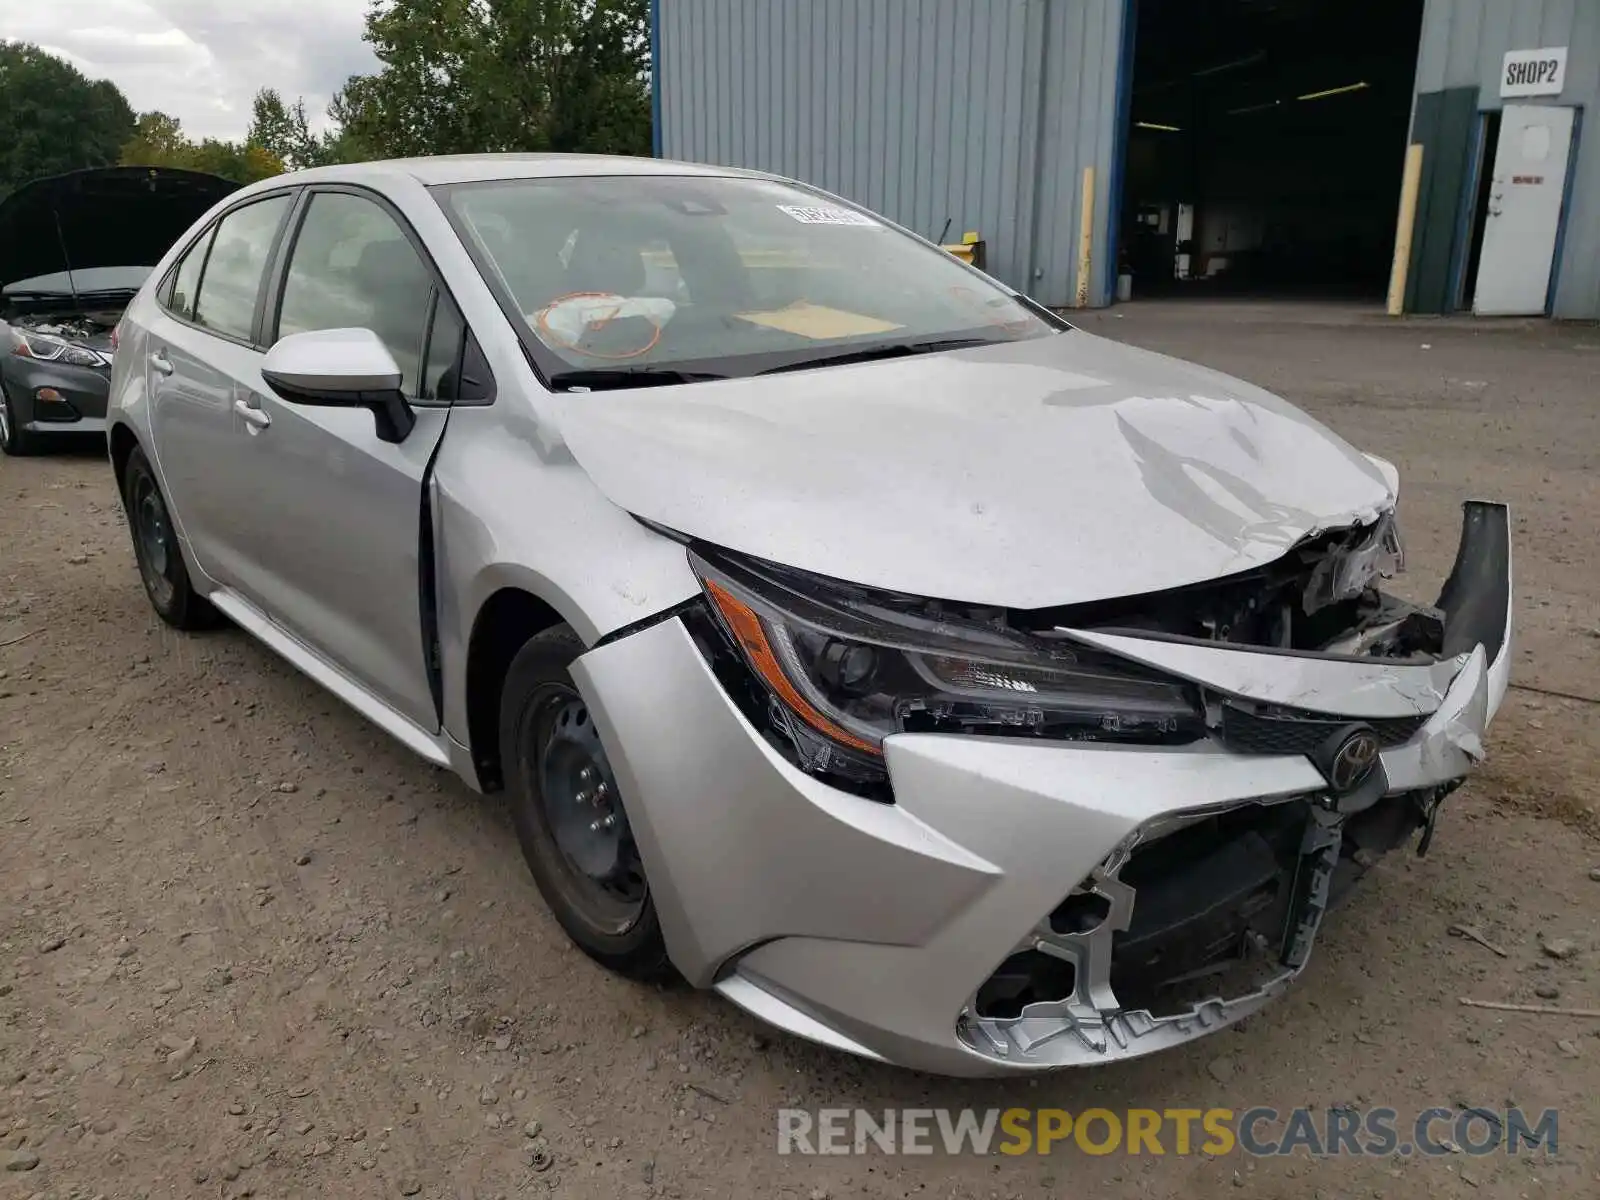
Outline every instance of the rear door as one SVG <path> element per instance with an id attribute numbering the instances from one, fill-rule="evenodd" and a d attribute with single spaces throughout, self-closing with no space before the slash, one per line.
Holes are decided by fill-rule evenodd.
<path id="1" fill-rule="evenodd" d="M 229 481 L 226 464 L 239 448 L 239 421 L 233 410 L 237 376 L 249 372 L 260 356 L 253 335 L 266 269 L 292 205 L 293 192 L 281 192 L 248 202 L 224 214 L 195 241 L 158 292 L 159 311 L 150 322 L 146 368 L 156 457 L 177 526 L 202 570 L 214 581 L 235 585 L 243 566 L 234 523 L 236 494 Z"/>
<path id="2" fill-rule="evenodd" d="M 380 440 L 370 411 L 287 404 L 261 380 L 258 361 L 237 377 L 240 426 L 225 485 L 241 548 L 240 590 L 265 616 L 424 730 L 439 729 L 423 619 L 421 553 L 424 479 L 450 410 L 439 382 L 460 360 L 464 339 L 462 320 L 404 219 L 375 194 L 352 188 L 309 189 L 284 246 L 264 319 L 264 340 L 318 329 L 360 327 L 378 333 L 402 370 L 402 386 L 416 411 L 416 427 L 398 446 Z"/>

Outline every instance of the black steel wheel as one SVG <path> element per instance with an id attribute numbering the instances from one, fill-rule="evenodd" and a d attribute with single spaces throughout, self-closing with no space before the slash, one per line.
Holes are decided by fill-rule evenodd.
<path id="1" fill-rule="evenodd" d="M 153 471 L 141 449 L 133 449 L 123 471 L 123 501 L 138 566 L 150 603 L 162 620 L 176 628 L 187 630 L 209 627 L 217 622 L 216 610 L 193 589 L 165 500 Z"/>
<path id="2" fill-rule="evenodd" d="M 565 931 L 580 948 L 608 968 L 635 978 L 660 979 L 671 971 L 641 858 L 599 730 L 567 670 L 584 648 L 581 640 L 566 626 L 546 630 L 526 643 L 512 663 L 501 698 L 501 746 L 506 786 L 519 839 L 537 886 Z"/>

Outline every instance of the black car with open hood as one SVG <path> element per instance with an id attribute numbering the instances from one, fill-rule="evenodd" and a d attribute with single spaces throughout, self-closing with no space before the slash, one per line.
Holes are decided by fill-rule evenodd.
<path id="1" fill-rule="evenodd" d="M 88 169 L 30 181 L 0 201 L 0 286 L 61 272 L 110 267 L 153 266 L 202 213 L 241 185 L 214 175 L 175 168 L 130 166 Z"/>
<path id="2" fill-rule="evenodd" d="M 50 434 L 102 431 L 110 369 L 111 333 L 122 311 L 163 255 L 208 209 L 241 185 L 214 175 L 175 168 L 130 166 L 89 169 L 33 180 L 0 200 L 0 451 L 26 454 Z"/>

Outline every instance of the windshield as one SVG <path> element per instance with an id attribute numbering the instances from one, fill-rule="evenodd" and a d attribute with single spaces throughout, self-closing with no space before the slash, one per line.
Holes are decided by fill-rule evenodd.
<path id="1" fill-rule="evenodd" d="M 1038 337 L 1061 331 L 1042 311 L 943 254 L 862 212 L 787 183 L 741 178 L 633 175 L 525 179 L 438 188 L 440 200 L 485 274 L 521 318 L 523 338 L 551 386 L 601 387 L 720 378 Z"/>

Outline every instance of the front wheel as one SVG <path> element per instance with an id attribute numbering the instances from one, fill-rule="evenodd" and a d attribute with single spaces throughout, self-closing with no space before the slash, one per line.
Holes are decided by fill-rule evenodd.
<path id="1" fill-rule="evenodd" d="M 164 622 L 183 631 L 212 627 L 219 621 L 216 609 L 194 590 L 166 504 L 153 471 L 141 449 L 132 449 L 123 472 L 123 501 L 140 573 L 152 606 Z"/>
<path id="2" fill-rule="evenodd" d="M 9 455 L 18 457 L 34 454 L 39 447 L 35 435 L 21 427 L 21 418 L 7 396 L 4 386 L 0 384 L 0 450 Z"/>
<path id="3" fill-rule="evenodd" d="M 616 782 L 591 713 L 570 678 L 569 666 L 584 650 L 583 642 L 565 625 L 542 631 L 521 648 L 510 667 L 502 695 L 500 737 L 507 793 L 522 850 L 540 891 L 568 936 L 587 954 L 611 970 L 636 979 L 660 981 L 672 973 L 653 900 Z"/>

